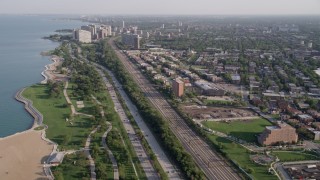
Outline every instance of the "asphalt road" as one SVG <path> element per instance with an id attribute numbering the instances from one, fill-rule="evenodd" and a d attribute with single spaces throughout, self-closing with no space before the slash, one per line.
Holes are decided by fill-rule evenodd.
<path id="1" fill-rule="evenodd" d="M 160 164 L 163 169 L 167 174 L 169 179 L 174 180 L 176 180 L 181 179 L 178 173 L 172 163 L 171 163 L 161 147 L 147 126 L 138 112 L 137 108 L 136 107 L 121 87 L 121 85 L 116 79 L 112 73 L 106 69 L 102 67 L 100 68 L 102 68 L 108 72 L 117 88 L 121 96 L 124 100 L 130 112 L 133 116 L 137 124 L 142 132 L 144 136 L 157 158 Z"/>
<path id="2" fill-rule="evenodd" d="M 120 118 L 122 122 L 133 147 L 137 155 L 141 165 L 148 179 L 156 180 L 160 178 L 156 171 L 153 167 L 151 161 L 142 145 L 141 141 L 140 140 L 136 134 L 128 118 L 125 113 L 123 108 L 117 97 L 116 93 L 112 86 L 104 75 L 102 71 L 98 69 L 97 70 L 102 77 L 104 82 L 105 83 L 110 95 L 112 100 L 114 104 L 115 111 L 118 113 Z"/>
<path id="3" fill-rule="evenodd" d="M 208 179 L 215 179 L 219 180 L 224 179 L 241 179 L 236 171 L 230 165 L 226 163 L 225 159 L 212 149 L 194 132 L 190 129 L 184 120 L 173 110 L 169 104 L 165 99 L 152 85 L 141 73 L 139 69 L 130 62 L 127 57 L 118 50 L 113 41 L 113 38 L 108 42 L 113 48 L 121 61 L 124 65 L 128 73 L 130 73 L 134 80 L 139 86 L 153 105 L 163 116 L 170 123 L 170 127 L 173 132 L 183 145 L 186 150 L 192 155 L 196 162 L 203 171 Z"/>

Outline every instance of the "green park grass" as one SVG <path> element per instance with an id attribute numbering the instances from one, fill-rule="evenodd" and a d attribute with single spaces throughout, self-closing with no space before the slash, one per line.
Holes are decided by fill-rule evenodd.
<path id="1" fill-rule="evenodd" d="M 277 120 L 281 119 L 280 118 L 280 115 L 278 114 L 272 114 L 271 117 Z"/>
<path id="2" fill-rule="evenodd" d="M 73 125 L 70 124 L 70 119 L 71 110 L 64 97 L 62 92 L 58 97 L 50 97 L 47 86 L 38 84 L 29 87 L 23 92 L 23 96 L 33 101 L 33 105 L 44 115 L 44 124 L 48 125 L 48 129 L 46 131 L 47 138 L 59 144 L 59 149 L 78 149 L 83 148 L 88 135 L 97 124 L 96 121 L 84 116 L 75 116 L 72 121 Z M 114 128 L 120 129 L 126 143 L 126 147 L 136 167 L 140 179 L 144 179 L 145 175 L 136 154 L 134 153 L 133 148 L 128 139 L 128 137 L 122 125 L 120 118 L 114 110 L 114 106 L 109 94 L 105 93 L 94 94 L 103 105 L 107 119 L 110 120 Z M 119 166 L 119 172 L 122 177 L 135 178 L 135 176 L 132 164 L 129 162 Z M 87 107 L 91 107 L 95 106 L 94 101 L 89 101 L 87 101 Z M 66 118 L 69 118 L 69 122 L 66 122 Z M 68 95 L 73 92 L 69 90 Z M 103 160 L 98 158 L 98 162 Z"/>
<path id="3" fill-rule="evenodd" d="M 319 156 L 315 155 L 305 152 L 283 151 L 276 151 L 272 152 L 272 155 L 277 156 L 280 160 L 280 161 L 284 162 L 291 161 L 297 161 L 314 160 L 319 160 L 320 158 Z"/>
<path id="4" fill-rule="evenodd" d="M 265 126 L 268 126 L 273 125 L 270 122 L 264 119 L 260 118 L 256 119 L 254 119 L 243 121 L 232 121 L 228 123 L 224 122 L 217 122 L 207 121 L 203 122 L 203 125 L 213 130 L 214 130 L 228 134 L 246 141 L 249 142 L 256 142 L 257 140 L 257 135 L 259 135 L 265 128 Z"/>
<path id="5" fill-rule="evenodd" d="M 44 129 L 46 127 L 42 126 L 37 126 L 39 127 L 36 127 L 33 129 L 39 131 Z"/>
<path id="6" fill-rule="evenodd" d="M 77 111 L 81 113 L 89 114 L 93 112 L 94 104 L 96 104 L 92 101 L 95 101 L 89 96 L 90 98 L 85 99 L 82 97 L 78 96 L 74 93 L 73 92 L 73 86 L 75 86 L 75 84 L 69 82 L 68 88 L 67 89 L 67 93 L 70 99 L 76 110 Z M 78 109 L 76 101 L 83 101 L 84 104 L 84 108 L 79 108 Z"/>
<path id="7" fill-rule="evenodd" d="M 96 93 L 94 96 L 98 99 L 96 100 L 100 101 L 104 110 L 106 119 L 111 123 L 112 123 L 113 128 L 111 132 L 116 131 L 120 133 L 120 134 L 123 138 L 125 143 L 125 147 L 129 153 L 130 158 L 133 162 L 135 166 L 139 179 L 146 179 L 146 176 L 141 165 L 137 155 L 135 152 L 124 127 L 119 116 L 115 111 L 113 102 L 109 93 L 104 93 L 107 91 L 102 91 L 104 92 Z M 119 165 L 119 176 L 128 178 L 135 179 L 136 177 L 133 166 L 132 165 L 130 161 L 127 161 L 129 162 Z M 120 151 L 116 149 L 111 145 L 107 143 L 108 146 L 115 156 L 116 156 L 118 153 L 120 157 L 121 155 Z M 94 102 L 96 101 L 91 101 Z"/>
<path id="8" fill-rule="evenodd" d="M 216 105 L 225 106 L 229 106 L 234 105 L 235 102 L 234 101 L 222 100 L 210 100 L 206 99 L 205 101 L 204 99 L 204 103 L 207 105 Z"/>
<path id="9" fill-rule="evenodd" d="M 220 147 L 222 152 L 225 154 L 228 159 L 230 159 L 240 166 L 243 169 L 251 169 L 253 170 L 251 174 L 252 175 L 254 179 L 258 180 L 263 179 L 274 180 L 278 179 L 273 175 L 269 173 L 268 172 L 268 166 L 265 166 L 259 165 L 251 161 L 249 155 L 250 157 L 250 153 L 248 150 L 241 146 L 227 139 L 213 135 L 209 134 L 207 134 L 208 138 L 215 144 Z"/>
<path id="10" fill-rule="evenodd" d="M 91 130 L 94 126 L 94 122 L 88 117 L 78 116 L 74 117 L 72 121 L 73 125 L 71 125 L 70 121 L 66 122 L 66 118 L 72 119 L 70 117 L 71 112 L 70 108 L 67 103 L 62 93 L 57 97 L 50 97 L 48 91 L 48 87 L 45 85 L 36 84 L 28 88 L 23 92 L 23 96 L 33 101 L 34 107 L 38 109 L 43 115 L 44 119 L 44 124 L 48 125 L 48 129 L 46 131 L 46 137 L 59 144 L 59 149 L 78 149 L 84 146 L 84 142 Z"/>
<path id="11" fill-rule="evenodd" d="M 89 163 L 84 154 L 80 152 L 77 153 L 68 155 L 67 154 L 64 158 L 63 162 L 59 166 L 53 167 L 51 169 L 56 180 L 76 180 L 80 179 L 85 180 L 89 180 L 90 176 Z"/>
<path id="12" fill-rule="evenodd" d="M 135 152 L 123 125 L 120 118 L 114 109 L 114 105 L 112 100 L 109 94 L 104 92 L 107 92 L 105 91 L 102 92 L 94 94 L 98 101 L 100 101 L 104 110 L 106 119 L 111 123 L 113 127 L 112 131 L 117 131 L 120 133 L 124 140 L 126 149 L 129 153 L 130 158 L 133 162 L 135 166 L 139 179 L 146 179 L 146 177 L 137 155 Z M 117 166 L 119 166 L 119 174 L 121 177 L 125 177 L 125 179 L 135 179 L 136 177 L 133 166 L 132 165 L 130 161 L 127 162 Z M 117 153 L 120 157 L 122 155 L 118 149 L 114 149 L 112 145 L 108 144 L 109 148 L 116 157 Z M 87 101 L 87 104 L 92 107 L 96 106 L 97 105 L 94 100 L 90 101 Z M 94 103 L 94 105 L 90 105 L 90 103 Z"/>
<path id="13" fill-rule="evenodd" d="M 102 91 L 102 92 L 93 94 L 97 99 L 101 103 L 104 110 L 106 119 L 113 124 L 113 129 L 118 129 L 124 139 L 125 145 L 125 149 L 126 148 L 130 155 L 130 159 L 132 159 L 137 171 L 138 175 L 140 179 L 146 179 L 145 174 L 140 164 L 140 162 L 136 154 L 124 128 L 120 118 L 114 109 L 114 105 L 110 96 L 106 91 Z M 129 160 L 128 162 L 123 164 L 119 165 L 119 175 L 128 179 L 133 179 L 136 177 L 133 166 Z M 94 108 L 97 104 L 95 100 L 94 100 L 89 96 L 90 98 L 84 101 L 85 107 L 81 109 L 76 109 L 80 112 L 88 114 L 93 114 Z M 76 101 L 84 99 L 83 97 L 75 96 L 72 92 L 72 82 L 68 87 L 67 92 L 69 97 L 71 97 L 72 104 L 76 105 Z M 121 155 L 117 149 L 113 149 L 113 146 L 108 145 L 110 149 L 114 155 L 118 154 Z M 97 162 L 101 162 L 103 159 L 99 158 Z M 100 146 L 102 146 L 100 139 Z M 102 136 L 103 132 L 100 137 Z"/>

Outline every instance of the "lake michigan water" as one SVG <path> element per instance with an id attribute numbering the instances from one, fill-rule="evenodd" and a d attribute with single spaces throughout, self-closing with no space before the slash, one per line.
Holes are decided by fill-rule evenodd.
<path id="1" fill-rule="evenodd" d="M 0 15 L 0 95 L 0 137 L 4 137 L 10 135 L 29 129 L 33 123 L 33 119 L 24 109 L 23 105 L 15 100 L 14 97 L 17 91 L 22 88 L 40 82 L 43 78 L 40 73 L 44 70 L 44 65 L 51 63 L 48 57 L 44 57 L 40 55 L 40 51 L 46 51 L 51 50 L 58 46 L 58 43 L 42 39 L 42 37 L 54 34 L 54 31 L 58 29 L 70 29 L 80 27 L 85 22 L 61 20 L 61 16 L 35 16 L 13 15 Z"/>

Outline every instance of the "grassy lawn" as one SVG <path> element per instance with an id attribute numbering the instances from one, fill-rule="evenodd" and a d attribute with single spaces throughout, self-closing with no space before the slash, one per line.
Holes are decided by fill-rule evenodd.
<path id="1" fill-rule="evenodd" d="M 62 179 L 69 180 L 76 180 L 80 179 L 85 180 L 89 180 L 90 178 L 89 162 L 88 161 L 83 153 L 76 153 L 74 154 L 66 155 L 64 158 L 63 162 L 59 166 L 50 168 L 52 169 L 53 174 L 57 180 L 64 180 Z"/>
<path id="2" fill-rule="evenodd" d="M 130 160 L 133 158 L 130 155 L 129 151 L 125 150 L 127 149 L 122 142 L 121 137 L 119 130 L 113 127 L 113 128 L 109 133 L 106 140 L 107 145 L 113 153 L 117 161 L 119 169 L 119 173 L 120 179 L 134 179 L 136 176 L 132 165 Z"/>
<path id="3" fill-rule="evenodd" d="M 47 86 L 43 85 L 33 85 L 25 90 L 23 93 L 23 96 L 33 101 L 34 106 L 43 114 L 44 118 L 44 123 L 49 127 L 46 131 L 47 137 L 60 145 L 59 148 L 62 149 L 78 149 L 84 146 L 85 139 L 86 139 L 92 128 L 95 124 L 90 118 L 81 116 L 77 116 L 73 119 L 71 125 L 70 112 L 71 114 L 70 108 L 67 104 L 65 99 L 62 93 L 57 97 L 50 97 L 47 91 Z M 70 118 L 67 123 L 66 118 Z"/>
<path id="4" fill-rule="evenodd" d="M 117 160 L 122 158 L 123 151 L 123 147 L 128 153 L 129 157 L 133 162 L 136 168 L 139 178 L 140 179 L 146 179 L 145 173 L 144 172 L 140 164 L 140 162 L 133 148 L 126 131 L 125 130 L 122 123 L 120 118 L 114 109 L 114 105 L 109 94 L 104 92 L 100 93 L 96 93 L 95 96 L 102 104 L 103 108 L 105 112 L 106 119 L 111 123 L 113 127 L 112 131 L 108 133 L 107 140 L 108 138 L 113 133 L 117 133 L 119 137 L 120 135 L 124 138 L 125 146 L 118 144 L 118 145 L 122 146 L 121 148 L 113 146 L 115 145 L 113 144 L 108 144 L 108 140 L 107 142 L 108 146 L 113 153 Z M 130 161 L 127 161 L 123 163 L 119 163 L 119 161 L 118 160 L 119 171 L 119 175 L 125 179 L 135 179 L 136 177 L 133 167 Z M 122 161 L 124 161 L 123 158 Z"/>
<path id="5" fill-rule="evenodd" d="M 258 141 L 256 136 L 262 132 L 264 130 L 265 126 L 268 126 L 273 125 L 268 121 L 264 119 L 260 118 L 259 119 L 255 119 L 244 121 L 233 121 L 229 123 L 223 122 L 215 122 L 209 121 L 203 122 L 203 125 L 214 130 L 228 134 L 244 140 L 248 142 L 254 142 Z"/>
<path id="6" fill-rule="evenodd" d="M 68 123 L 65 118 L 69 118 L 71 111 L 62 93 L 57 97 L 50 97 L 48 93 L 46 85 L 37 84 L 28 88 L 23 92 L 23 96 L 33 101 L 34 106 L 44 115 L 44 123 L 49 127 L 46 131 L 47 137 L 59 144 L 59 149 L 78 149 L 84 147 L 85 140 L 93 128 L 97 125 L 96 122 L 89 118 L 84 116 L 77 116 L 72 120 L 73 125 L 70 124 L 70 119 Z M 95 94 L 98 100 L 102 102 L 108 120 L 111 120 L 113 127 L 119 129 L 123 128 L 119 117 L 114 110 L 114 106 L 108 94 L 104 93 Z M 120 173 L 124 177 L 135 178 L 135 175 L 131 161 L 125 163 L 120 166 Z M 126 144 L 131 158 L 132 158 L 136 166 L 140 179 L 144 179 L 145 175 L 142 169 L 135 153 L 132 153 L 132 144 Z M 102 158 L 107 154 L 103 153 L 99 153 L 102 157 L 97 158 L 97 162 L 108 161 Z M 124 138 L 126 143 L 129 143 L 127 135 L 124 130 L 122 130 L 125 134 Z M 87 107 L 94 106 L 93 101 L 88 101 Z M 101 143 L 101 131 L 98 135 L 100 139 Z M 64 166 L 62 166 L 63 171 L 65 171 Z"/>
<path id="7" fill-rule="evenodd" d="M 280 115 L 278 114 L 271 114 L 270 116 L 275 119 L 280 119 Z"/>
<path id="8" fill-rule="evenodd" d="M 277 156 L 280 160 L 281 161 L 296 161 L 311 160 L 315 160 L 320 159 L 318 156 L 302 152 L 292 152 L 286 151 L 280 152 L 282 151 L 278 151 L 276 152 L 272 152 L 273 155 Z"/>
<path id="9" fill-rule="evenodd" d="M 227 158 L 232 160 L 236 162 L 241 168 L 246 169 L 252 169 L 253 171 L 251 174 L 254 178 L 258 180 L 263 179 L 274 180 L 278 179 L 273 175 L 268 173 L 268 166 L 262 166 L 254 163 L 250 160 L 249 155 L 250 155 L 248 151 L 243 147 L 224 138 L 213 135 L 212 135 L 207 134 L 208 138 L 215 144 L 221 147 L 221 150 L 226 154 Z"/>
<path id="10" fill-rule="evenodd" d="M 75 84 L 70 82 L 69 83 L 67 90 L 67 93 L 70 99 L 76 110 L 76 111 L 87 114 L 91 114 L 93 110 L 95 102 L 94 101 L 91 97 L 89 99 L 85 99 L 79 96 L 78 97 L 76 93 L 73 93 L 72 87 L 76 85 Z M 78 108 L 76 102 L 78 101 L 83 101 L 85 107 L 83 108 Z"/>
<path id="11" fill-rule="evenodd" d="M 33 129 L 36 130 L 38 130 L 36 131 L 42 130 L 46 127 L 43 126 L 39 126 Z"/>
<path id="12" fill-rule="evenodd" d="M 204 103 L 207 105 L 214 105 L 227 106 L 231 106 L 235 104 L 235 103 L 234 101 L 220 100 L 210 100 L 206 99 L 205 101 L 204 99 Z"/>

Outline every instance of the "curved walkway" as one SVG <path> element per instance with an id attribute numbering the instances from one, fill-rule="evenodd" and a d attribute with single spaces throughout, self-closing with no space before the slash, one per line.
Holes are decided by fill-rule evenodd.
<path id="1" fill-rule="evenodd" d="M 95 66 L 98 67 L 106 71 L 110 76 L 115 85 L 115 88 L 117 88 L 120 94 L 125 101 L 126 104 L 131 114 L 133 115 L 134 119 L 141 130 L 144 136 L 158 160 L 162 168 L 167 174 L 169 178 L 173 180 L 177 180 L 181 179 L 178 172 L 167 156 L 162 148 L 148 127 L 143 120 L 136 107 L 121 87 L 121 85 L 117 80 L 112 72 L 102 66 L 98 65 Z M 113 86 L 109 86 L 110 89 Z"/>
<path id="2" fill-rule="evenodd" d="M 90 153 L 90 147 L 91 139 L 91 135 L 95 133 L 100 127 L 100 125 L 98 126 L 92 131 L 90 133 L 87 139 L 85 144 L 84 151 L 89 161 L 90 165 L 91 177 L 90 179 L 92 180 L 96 180 L 95 165 L 94 159 L 92 157 Z"/>
<path id="3" fill-rule="evenodd" d="M 32 127 L 38 126 L 42 125 L 43 121 L 43 116 L 37 109 L 33 107 L 33 102 L 30 100 L 23 97 L 22 94 L 25 89 L 24 87 L 23 89 L 19 90 L 16 94 L 15 98 L 16 100 L 25 104 L 25 108 L 28 113 L 35 119 L 34 123 Z"/>
<path id="4" fill-rule="evenodd" d="M 109 157 L 112 163 L 113 170 L 114 174 L 114 180 L 119 180 L 119 170 L 116 159 L 115 158 L 112 152 L 108 147 L 106 143 L 106 139 L 107 135 L 112 129 L 112 124 L 110 122 L 106 121 L 106 124 L 110 126 L 109 127 L 103 135 L 102 138 L 102 144 L 108 154 Z M 90 96 L 95 100 L 98 105 L 100 105 L 101 111 L 101 116 L 104 117 L 105 115 L 105 113 L 102 107 L 101 108 L 102 103 L 101 102 L 97 100 L 97 98 L 92 95 Z"/>
<path id="5" fill-rule="evenodd" d="M 69 97 L 67 93 L 68 84 L 69 84 L 67 80 L 64 88 L 63 93 L 65 97 L 67 102 L 70 106 L 71 107 L 72 115 L 81 115 L 89 117 L 94 117 L 91 115 L 77 112 Z"/>
<path id="6" fill-rule="evenodd" d="M 103 134 L 102 139 L 102 144 L 105 149 L 107 152 L 110 159 L 111 160 L 114 174 L 114 180 L 119 180 L 119 170 L 117 164 L 117 162 L 113 154 L 109 148 L 108 147 L 106 143 L 106 139 L 107 135 L 111 130 L 112 128 L 112 124 L 106 121 L 106 122 L 109 126 L 109 127 L 105 133 Z"/>

